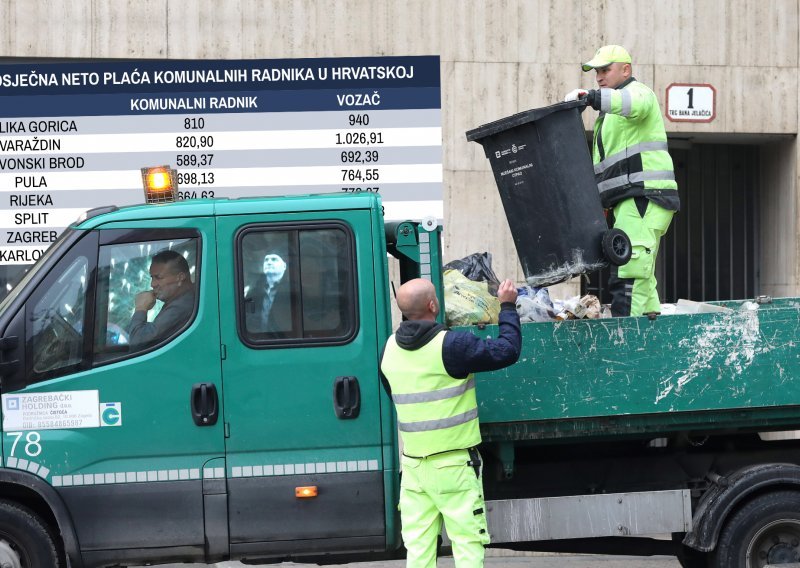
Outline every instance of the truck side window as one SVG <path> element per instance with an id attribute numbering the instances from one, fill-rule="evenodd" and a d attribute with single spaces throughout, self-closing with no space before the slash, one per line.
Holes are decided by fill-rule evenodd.
<path id="1" fill-rule="evenodd" d="M 356 331 L 356 299 L 354 279 L 355 272 L 351 232 L 343 225 L 328 223 L 294 228 L 254 228 L 246 230 L 239 238 L 241 320 L 245 342 L 253 346 L 297 342 L 340 342 L 348 340 Z"/>
<path id="2" fill-rule="evenodd" d="M 137 352 L 162 343 L 179 334 L 192 319 L 197 301 L 195 285 L 197 281 L 197 239 L 188 239 L 111 244 L 99 247 L 98 284 L 94 342 L 95 363 L 101 363 Z"/>
<path id="3" fill-rule="evenodd" d="M 57 375 L 59 370 L 70 368 L 80 363 L 83 357 L 84 320 L 85 316 L 87 287 L 89 279 L 89 265 L 87 257 L 81 256 L 72 261 L 54 283 L 34 305 L 31 315 L 32 333 L 31 343 L 33 351 L 33 371 L 38 374 Z"/>

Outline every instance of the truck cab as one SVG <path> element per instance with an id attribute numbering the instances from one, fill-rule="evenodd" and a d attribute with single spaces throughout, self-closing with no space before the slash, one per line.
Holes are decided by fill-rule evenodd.
<path id="1" fill-rule="evenodd" d="M 3 466 L 0 470 L 0 532 L 11 536 L 10 564 L 27 566 L 23 558 L 38 547 L 50 549 L 73 567 L 127 563 L 280 558 L 298 554 L 371 553 L 396 550 L 399 546 L 396 510 L 398 465 L 393 410 L 378 380 L 378 356 L 391 327 L 384 224 L 379 199 L 374 196 L 318 196 L 293 198 L 191 201 L 169 205 L 95 209 L 66 232 L 0 305 L 0 346 L 2 357 Z M 159 302 L 145 315 L 151 333 L 144 339 L 131 327 L 137 294 L 156 288 L 153 256 L 174 250 L 189 268 L 181 303 Z M 281 274 L 267 278 L 268 255 Z M 38 544 L 29 546 L 25 533 L 38 535 Z M 170 316 L 173 326 L 156 325 Z M 168 265 L 165 280 L 176 278 Z"/>

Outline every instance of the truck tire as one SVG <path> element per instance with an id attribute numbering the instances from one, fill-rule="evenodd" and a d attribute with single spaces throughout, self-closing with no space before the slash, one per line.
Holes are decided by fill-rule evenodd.
<path id="1" fill-rule="evenodd" d="M 800 492 L 784 490 L 770 492 L 754 498 L 748 502 L 731 517 L 724 526 L 711 565 L 715 568 L 761 568 L 765 566 L 795 563 L 800 562 Z"/>
<path id="2" fill-rule="evenodd" d="M 56 540 L 47 526 L 36 514 L 26 508 L 6 500 L 0 500 L 0 566 L 8 566 L 14 568 L 63 568 L 65 564 Z"/>

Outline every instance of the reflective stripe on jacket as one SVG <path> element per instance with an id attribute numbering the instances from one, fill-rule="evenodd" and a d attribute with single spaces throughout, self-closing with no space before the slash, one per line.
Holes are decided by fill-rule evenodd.
<path id="1" fill-rule="evenodd" d="M 388 340 L 381 364 L 381 369 L 391 388 L 391 395 L 396 409 L 399 431 L 404 445 L 403 452 L 408 456 L 422 457 L 447 451 L 477 446 L 481 440 L 479 426 L 474 376 L 470 375 L 464 379 L 456 379 L 449 375 L 445 369 L 442 356 L 442 346 L 447 330 L 442 330 L 424 346 L 414 350 L 407 350 L 399 347 L 393 334 Z"/>
<path id="2" fill-rule="evenodd" d="M 600 114 L 594 128 L 593 157 L 595 176 L 603 207 L 609 208 L 626 198 L 644 196 L 666 209 L 676 211 L 680 208 L 672 160 L 668 152 L 665 128 L 656 96 L 646 85 L 632 79 L 616 89 L 600 88 Z"/>

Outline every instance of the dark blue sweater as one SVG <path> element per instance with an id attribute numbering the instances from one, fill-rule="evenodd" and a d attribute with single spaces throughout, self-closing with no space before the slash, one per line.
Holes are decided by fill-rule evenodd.
<path id="1" fill-rule="evenodd" d="M 509 366 L 518 360 L 521 350 L 521 334 L 520 321 L 514 303 L 502 303 L 499 318 L 499 334 L 497 338 L 482 339 L 469 332 L 457 331 L 447 331 L 442 345 L 442 356 L 445 369 L 449 375 L 455 378 L 466 378 L 470 373 L 497 370 Z M 427 344 L 430 340 L 446 327 L 434 321 L 421 321 L 411 320 L 402 322 L 396 331 L 395 336 L 398 346 L 406 350 L 416 350 Z M 392 393 L 388 383 L 381 371 L 380 375 L 386 391 Z"/>

